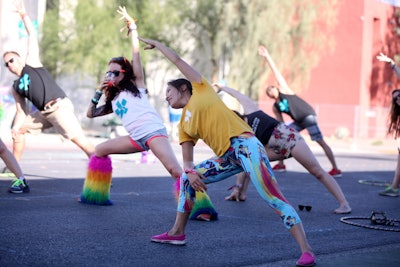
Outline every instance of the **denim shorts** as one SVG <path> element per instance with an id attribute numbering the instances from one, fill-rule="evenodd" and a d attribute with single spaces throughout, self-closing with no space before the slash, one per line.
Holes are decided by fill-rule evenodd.
<path id="1" fill-rule="evenodd" d="M 168 138 L 168 134 L 167 133 L 166 128 L 162 128 L 146 135 L 138 140 L 133 140 L 131 137 L 131 142 L 133 146 L 141 151 L 146 151 L 150 150 L 150 147 L 148 145 L 148 144 L 153 138 L 162 137 Z"/>

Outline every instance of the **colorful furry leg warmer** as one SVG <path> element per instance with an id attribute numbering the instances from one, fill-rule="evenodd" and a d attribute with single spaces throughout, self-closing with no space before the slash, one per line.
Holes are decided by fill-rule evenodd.
<path id="1" fill-rule="evenodd" d="M 111 183 L 112 175 L 112 162 L 110 156 L 103 157 L 99 157 L 92 155 L 89 161 L 88 167 L 87 174 L 80 199 L 80 203 L 84 203 L 98 205 L 110 205 L 114 204 L 109 199 Z"/>
<path id="2" fill-rule="evenodd" d="M 193 207 L 189 217 L 189 219 L 194 220 L 210 221 L 211 220 L 218 220 L 218 214 L 215 209 L 209 197 L 206 192 L 204 192 L 196 191 L 196 200 Z M 176 199 L 178 200 L 179 198 L 180 183 L 179 179 L 177 179 L 174 184 L 174 189 Z"/>

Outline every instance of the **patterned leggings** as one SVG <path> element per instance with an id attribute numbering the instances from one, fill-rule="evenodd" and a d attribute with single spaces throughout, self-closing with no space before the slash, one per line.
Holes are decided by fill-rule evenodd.
<path id="1" fill-rule="evenodd" d="M 231 139 L 231 145 L 227 152 L 220 157 L 215 157 L 204 161 L 196 165 L 195 169 L 201 176 L 203 182 L 207 184 L 217 182 L 223 180 L 243 171 L 247 173 L 256 189 L 261 196 L 268 204 L 281 218 L 286 228 L 289 229 L 296 224 L 301 223 L 300 218 L 294 208 L 290 205 L 281 192 L 278 184 L 274 176 L 266 154 L 264 146 L 261 143 L 253 134 L 247 133 Z M 183 174 L 180 181 L 180 192 L 177 212 L 190 212 L 195 201 L 195 191 L 190 185 L 187 175 Z"/>

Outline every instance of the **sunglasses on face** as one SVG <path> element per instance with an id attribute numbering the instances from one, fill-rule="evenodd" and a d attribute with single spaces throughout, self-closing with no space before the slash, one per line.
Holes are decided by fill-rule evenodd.
<path id="1" fill-rule="evenodd" d="M 5 67 L 8 67 L 11 62 L 11 65 L 14 61 L 14 58 L 9 59 L 6 63 L 5 61 Z"/>
<path id="2" fill-rule="evenodd" d="M 311 211 L 312 207 L 313 206 L 302 205 L 298 205 L 299 210 L 302 211 L 305 209 L 307 211 Z"/>
<path id="3" fill-rule="evenodd" d="M 124 70 L 120 70 L 118 71 L 110 71 L 106 72 L 106 77 L 109 78 L 113 78 L 118 77 L 120 73 L 124 73 L 126 71 Z"/>

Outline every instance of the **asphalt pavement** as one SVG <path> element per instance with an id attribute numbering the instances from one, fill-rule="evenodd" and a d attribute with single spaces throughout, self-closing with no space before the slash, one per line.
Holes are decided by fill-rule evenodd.
<path id="1" fill-rule="evenodd" d="M 300 254 L 297 244 L 276 215 L 259 196 L 251 184 L 249 188 L 247 201 L 238 203 L 224 200 L 228 187 L 235 183 L 235 177 L 210 185 L 208 191 L 219 214 L 219 220 L 210 222 L 190 221 L 187 226 L 187 244 L 183 246 L 164 245 L 150 242 L 150 237 L 168 230 L 174 222 L 176 205 L 173 193 L 172 180 L 160 162 L 150 155 L 147 163 L 142 163 L 140 154 L 113 156 L 113 181 L 111 191 L 112 206 L 97 206 L 81 204 L 76 201 L 81 191 L 86 173 L 87 157 L 70 142 L 63 142 L 57 135 L 42 134 L 38 136 L 29 136 L 26 150 L 21 161 L 21 165 L 30 183 L 31 192 L 27 194 L 11 194 L 7 192 L 12 177 L 0 177 L 0 266 L 236 266 L 294 266 Z M 337 162 L 343 172 L 343 177 L 336 179 L 354 210 L 350 215 L 337 215 L 332 212 L 338 205 L 332 195 L 313 177 L 293 159 L 286 160 L 287 172 L 275 174 L 285 196 L 297 210 L 298 205 L 311 205 L 311 211 L 299 211 L 309 241 L 317 257 L 317 266 L 400 266 L 400 198 L 379 196 L 378 191 L 384 189 L 383 185 L 392 180 L 397 156 L 394 142 L 386 140 L 327 140 L 334 151 Z M 195 150 L 195 160 L 199 161 L 212 156 L 211 150 L 200 142 Z M 320 163 L 326 170 L 330 169 L 329 162 L 319 147 L 309 143 Z M 384 225 L 373 225 L 370 219 L 372 212 L 385 212 Z M 181 161 L 180 146 L 173 142 L 173 148 Z M 95 144 L 105 139 L 93 138 Z M 379 220 L 383 215 L 377 214 Z"/>

